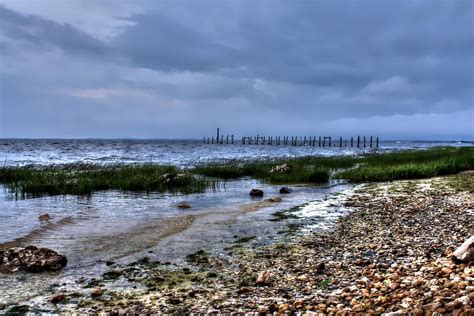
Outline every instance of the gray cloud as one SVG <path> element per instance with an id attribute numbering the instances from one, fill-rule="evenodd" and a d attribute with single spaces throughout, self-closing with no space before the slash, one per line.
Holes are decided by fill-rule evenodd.
<path id="1" fill-rule="evenodd" d="M 60 24 L 46 20 L 36 16 L 28 16 L 22 15 L 14 11 L 8 9 L 0 5 L 0 30 L 5 37 L 33 45 L 32 49 L 47 49 L 53 47 L 58 47 L 65 51 L 72 52 L 76 52 L 90 54 L 103 54 L 105 50 L 103 43 L 86 34 L 76 29 L 69 24 Z"/>
<path id="2" fill-rule="evenodd" d="M 8 2 L 0 8 L 0 77 L 1 91 L 0 100 L 4 129 L 0 128 L 0 136 L 90 136 L 125 137 L 197 136 L 218 125 L 230 126 L 237 133 L 279 130 L 299 133 L 321 128 L 338 131 L 340 122 L 345 122 L 356 131 L 359 123 L 378 130 L 393 121 L 393 126 L 385 128 L 389 137 L 395 138 L 399 135 L 434 138 L 438 127 L 434 122 L 446 121 L 447 137 L 473 138 L 473 120 L 455 121 L 460 117 L 472 118 L 474 99 L 473 5 L 472 1 L 406 1 L 400 2 L 352 1 L 261 1 L 217 2 L 204 0 L 195 2 L 139 1 L 131 9 L 122 1 L 112 15 L 103 7 L 88 20 L 77 3 L 59 19 L 45 16 L 44 10 L 15 11 Z M 401 117 L 410 122 L 422 122 L 426 131 L 411 123 L 408 132 L 400 125 Z M 53 117 L 66 123 L 52 127 L 47 119 L 35 119 L 39 117 Z M 101 2 L 101 6 L 114 6 L 112 2 Z M 78 128 L 74 120 L 84 120 Z M 111 31 L 110 25 L 117 25 L 117 31 Z M 100 28 L 100 13 L 105 24 Z"/>

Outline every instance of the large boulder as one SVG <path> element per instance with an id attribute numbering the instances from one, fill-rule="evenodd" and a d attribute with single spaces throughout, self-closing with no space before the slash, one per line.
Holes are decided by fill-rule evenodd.
<path id="1" fill-rule="evenodd" d="M 53 250 L 46 248 L 39 248 L 35 246 L 28 246 L 24 248 L 17 247 L 4 250 L 0 250 L 0 272 L 9 273 L 20 271 L 24 271 L 36 273 L 50 271 L 59 271 L 67 265 L 67 258 Z"/>

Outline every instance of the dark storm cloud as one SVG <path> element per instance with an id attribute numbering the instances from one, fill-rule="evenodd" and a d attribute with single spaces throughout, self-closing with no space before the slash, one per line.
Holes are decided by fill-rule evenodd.
<path id="1" fill-rule="evenodd" d="M 61 24 L 46 20 L 36 16 L 20 14 L 1 5 L 0 6 L 0 33 L 13 40 L 27 43 L 33 45 L 38 49 L 46 49 L 52 47 L 58 47 L 69 52 L 76 52 L 90 54 L 102 54 L 105 50 L 103 43 L 87 34 L 80 31 L 68 24 Z"/>
<path id="2" fill-rule="evenodd" d="M 114 135 L 115 129 L 110 126 L 106 133 L 99 122 L 109 119 L 121 125 L 130 134 L 116 136 L 155 136 L 161 132 L 173 130 L 169 122 L 179 123 L 186 136 L 201 133 L 209 126 L 224 124 L 242 132 L 253 131 L 256 127 L 270 131 L 279 125 L 289 131 L 311 131 L 316 123 L 331 132 L 330 126 L 342 120 L 356 129 L 357 124 L 368 124 L 380 130 L 373 118 L 380 116 L 398 126 L 403 118 L 413 116 L 412 122 L 426 122 L 427 136 L 438 134 L 434 123 L 446 119 L 446 129 L 456 126 L 453 136 L 471 137 L 474 131 L 472 126 L 474 73 L 473 30 L 473 1 L 467 1 L 233 1 L 138 1 L 133 4 L 140 7 L 139 14 L 132 10 L 127 13 L 126 2 L 99 2 L 103 5 L 119 5 L 125 16 L 103 16 L 121 28 L 108 38 L 93 33 L 84 12 L 68 12 L 70 20 L 82 23 L 71 24 L 48 18 L 40 14 L 22 13 L 0 4 L 0 52 L 3 58 L 1 80 L 8 81 L 9 90 L 3 88 L 2 99 L 3 113 L 20 111 L 7 110 L 15 103 L 21 103 L 23 111 L 40 107 L 52 111 L 46 104 L 54 103 L 55 113 L 80 113 L 89 126 L 90 135 L 84 135 L 84 129 L 77 130 L 79 136 Z M 15 127 L 10 125 L 8 135 L 14 135 Z M 412 125 L 411 130 L 418 135 L 421 131 Z M 453 121 L 460 117 L 468 118 L 460 123 Z M 38 130 L 49 128 L 45 122 Z M 139 129 L 142 134 L 131 134 Z"/>
<path id="3" fill-rule="evenodd" d="M 372 1 L 356 3 L 340 1 L 293 2 L 269 1 L 256 4 L 252 1 L 235 3 L 220 7 L 208 2 L 194 2 L 193 7 L 187 6 L 185 11 L 169 9 L 163 12 L 133 17 L 135 24 L 115 40 L 116 47 L 124 51 L 139 65 L 160 70 L 187 70 L 212 71 L 234 69 L 237 74 L 310 84 L 345 85 L 361 85 L 370 78 L 393 75 L 394 71 L 407 71 L 417 64 L 419 58 L 428 57 L 439 59 L 449 58 L 448 62 L 455 63 L 459 58 L 472 64 L 472 5 L 470 1 L 454 2 L 403 2 L 388 1 L 381 4 Z M 430 74 L 420 74 L 412 73 L 412 77 L 430 76 Z"/>

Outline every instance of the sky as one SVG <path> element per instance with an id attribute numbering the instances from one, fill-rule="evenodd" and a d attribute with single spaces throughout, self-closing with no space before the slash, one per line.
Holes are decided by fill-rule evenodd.
<path id="1" fill-rule="evenodd" d="M 474 1 L 423 1 L 263 0 L 195 0 L 191 1 L 139 0 L 0 0 L 0 138 L 199 138 L 213 135 L 219 126 L 224 134 L 247 135 L 324 135 L 341 136 L 372 135 L 387 139 L 435 140 L 474 140 Z"/>

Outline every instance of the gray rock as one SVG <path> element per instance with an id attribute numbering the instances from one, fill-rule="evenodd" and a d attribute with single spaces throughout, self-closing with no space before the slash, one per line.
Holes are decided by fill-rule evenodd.
<path id="1" fill-rule="evenodd" d="M 264 193 L 262 190 L 258 189 L 252 189 L 249 194 L 251 196 L 259 197 L 263 197 Z"/>
<path id="2" fill-rule="evenodd" d="M 292 192 L 292 189 L 291 189 L 287 187 L 282 187 L 279 192 L 281 193 L 279 194 L 288 194 Z"/>

